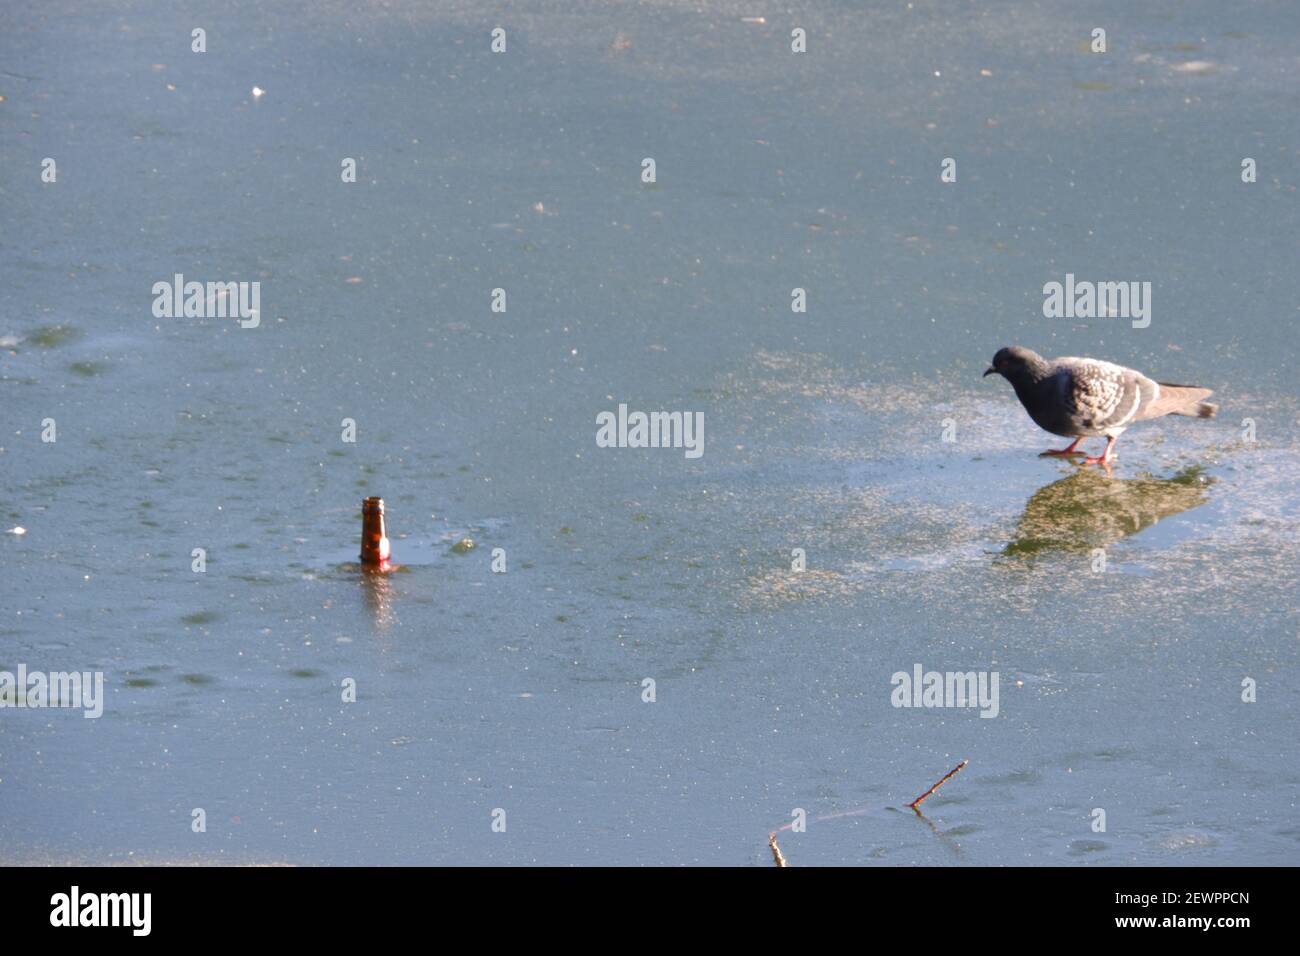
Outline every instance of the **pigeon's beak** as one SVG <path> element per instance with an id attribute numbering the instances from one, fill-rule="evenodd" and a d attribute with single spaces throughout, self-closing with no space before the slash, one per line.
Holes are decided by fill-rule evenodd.
<path id="1" fill-rule="evenodd" d="M 990 374 L 996 373 L 994 372 L 998 371 L 994 367 L 990 367 L 983 373 L 982 377 L 986 377 Z"/>

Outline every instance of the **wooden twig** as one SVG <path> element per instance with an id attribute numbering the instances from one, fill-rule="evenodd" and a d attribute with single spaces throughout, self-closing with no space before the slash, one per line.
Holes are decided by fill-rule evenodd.
<path id="1" fill-rule="evenodd" d="M 964 759 L 924 793 L 909 804 L 906 805 L 925 820 L 919 808 L 920 804 L 969 763 L 968 759 Z M 769 833 L 769 845 L 777 868 L 789 866 L 777 843 L 777 832 L 793 828 L 794 823 L 788 823 Z M 814 818 L 813 823 L 872 812 L 872 808 L 860 808 L 855 810 L 845 811 Z"/>
<path id="2" fill-rule="evenodd" d="M 769 834 L 769 846 L 772 851 L 777 868 L 782 868 L 787 866 L 787 862 L 782 854 L 777 842 L 777 833 L 774 831 Z"/>
<path id="3" fill-rule="evenodd" d="M 928 790 L 907 806 L 919 814 L 919 805 L 932 794 L 949 779 L 968 764 L 968 760 L 964 759 L 960 763 L 937 782 Z"/>

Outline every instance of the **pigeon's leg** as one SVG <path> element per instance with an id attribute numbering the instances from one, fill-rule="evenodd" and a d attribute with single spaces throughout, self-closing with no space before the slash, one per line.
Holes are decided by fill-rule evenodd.
<path id="1" fill-rule="evenodd" d="M 1077 452 L 1076 448 L 1082 439 L 1082 436 L 1076 438 L 1074 442 L 1066 448 L 1057 450 L 1047 450 L 1041 454 L 1045 456 L 1069 456 L 1075 454 L 1083 454 L 1083 452 Z"/>
<path id="2" fill-rule="evenodd" d="M 1112 459 L 1115 457 L 1111 451 L 1116 440 L 1115 436 L 1108 436 L 1105 448 L 1100 456 L 1086 458 L 1083 464 L 1101 464 L 1108 468 Z"/>

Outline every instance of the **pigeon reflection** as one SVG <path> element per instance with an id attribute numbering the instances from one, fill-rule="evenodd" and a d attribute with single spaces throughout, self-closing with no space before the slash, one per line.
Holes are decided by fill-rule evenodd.
<path id="1" fill-rule="evenodd" d="M 1093 470 L 1082 470 L 1041 488 L 1032 495 L 1018 523 L 1014 538 L 1002 552 L 1004 556 L 1030 556 L 1049 550 L 1083 551 L 1106 546 L 1152 526 L 1164 518 L 1198 507 L 1209 500 L 1207 489 L 1212 479 L 1202 475 L 1199 467 L 1192 466 L 1167 479 L 1115 479 Z"/>

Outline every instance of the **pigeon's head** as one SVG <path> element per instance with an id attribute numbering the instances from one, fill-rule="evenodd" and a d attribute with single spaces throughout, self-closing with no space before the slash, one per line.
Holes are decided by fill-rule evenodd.
<path id="1" fill-rule="evenodd" d="M 1017 346 L 1001 348 L 993 358 L 991 366 L 984 372 L 984 377 L 996 373 L 1001 375 L 1012 383 L 1034 378 L 1037 373 L 1046 367 L 1046 363 L 1042 357 L 1032 350 Z"/>

